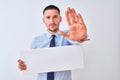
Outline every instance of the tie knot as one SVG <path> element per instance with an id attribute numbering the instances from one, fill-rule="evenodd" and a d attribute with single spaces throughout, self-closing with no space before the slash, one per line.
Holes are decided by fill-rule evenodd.
<path id="1" fill-rule="evenodd" d="M 57 35 L 52 35 L 52 38 L 55 38 L 56 36 Z"/>

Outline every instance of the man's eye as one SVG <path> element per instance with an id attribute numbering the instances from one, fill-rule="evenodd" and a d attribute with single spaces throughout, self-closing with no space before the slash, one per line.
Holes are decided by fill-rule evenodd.
<path id="1" fill-rule="evenodd" d="M 50 19 L 50 17 L 48 16 L 45 18 Z"/>
<path id="2" fill-rule="evenodd" d="M 55 18 L 59 17 L 57 16 L 57 15 L 53 17 Z"/>

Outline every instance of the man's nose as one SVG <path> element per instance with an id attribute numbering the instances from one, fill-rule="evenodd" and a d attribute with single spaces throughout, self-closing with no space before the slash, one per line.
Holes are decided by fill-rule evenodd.
<path id="1" fill-rule="evenodd" d="M 54 19 L 52 17 L 50 20 L 50 23 L 54 23 Z"/>

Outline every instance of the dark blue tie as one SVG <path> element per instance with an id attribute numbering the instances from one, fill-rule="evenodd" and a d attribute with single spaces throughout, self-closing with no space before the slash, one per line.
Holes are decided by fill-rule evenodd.
<path id="1" fill-rule="evenodd" d="M 54 72 L 48 72 L 47 75 L 47 80 L 54 80 Z M 55 47 L 55 35 L 52 35 L 52 38 L 50 43 L 50 47 Z"/>
<path id="2" fill-rule="evenodd" d="M 50 47 L 55 47 L 55 35 L 52 35 L 52 38 L 50 43 Z"/>

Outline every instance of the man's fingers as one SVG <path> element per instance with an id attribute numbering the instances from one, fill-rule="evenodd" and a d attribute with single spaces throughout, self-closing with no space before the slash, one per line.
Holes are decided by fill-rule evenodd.
<path id="1" fill-rule="evenodd" d="M 76 12 L 74 8 L 70 9 L 72 10 L 72 16 L 74 16 L 73 21 L 73 23 L 77 23 L 78 22 L 78 18 Z"/>
<path id="2" fill-rule="evenodd" d="M 80 14 L 79 17 L 76 13 L 75 9 L 73 8 L 68 7 L 65 13 L 66 17 L 66 21 L 67 21 L 69 27 L 71 24 L 78 23 L 79 21 Z"/>
<path id="3" fill-rule="evenodd" d="M 18 62 L 18 66 L 21 71 L 24 70 L 28 69 L 27 68 L 26 65 L 23 60 L 19 59 Z"/>
<path id="4" fill-rule="evenodd" d="M 79 12 L 78 15 L 79 20 L 78 20 L 80 24 L 84 24 L 84 22 L 81 15 L 80 14 Z"/>
<path id="5" fill-rule="evenodd" d="M 19 58 L 18 63 L 24 63 L 24 61 L 20 59 Z"/>
<path id="6" fill-rule="evenodd" d="M 69 9 L 68 7 L 66 13 L 65 11 L 66 20 L 68 25 L 72 25 L 71 24 L 69 16 Z"/>
<path id="7" fill-rule="evenodd" d="M 71 9 L 70 10 L 69 15 L 71 24 L 74 24 L 76 22 L 75 19 L 75 13 L 73 8 Z"/>
<path id="8" fill-rule="evenodd" d="M 26 70 L 27 69 L 26 66 L 19 66 L 19 68 L 22 72 L 22 70 Z"/>

